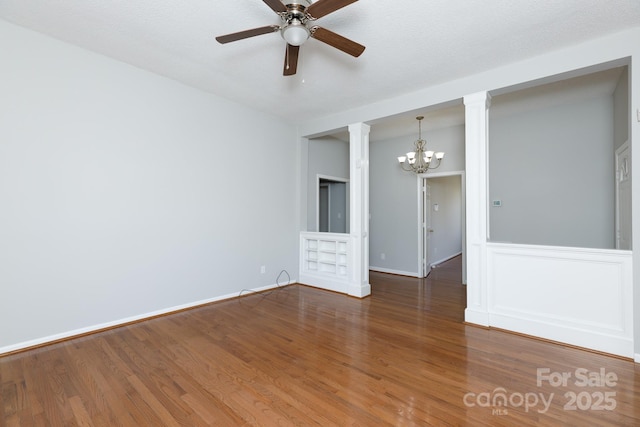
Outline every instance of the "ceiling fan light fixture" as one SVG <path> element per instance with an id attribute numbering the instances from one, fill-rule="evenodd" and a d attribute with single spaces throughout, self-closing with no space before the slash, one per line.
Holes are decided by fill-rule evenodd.
<path id="1" fill-rule="evenodd" d="M 283 39 L 289 44 L 293 46 L 301 46 L 310 36 L 310 32 L 308 28 L 301 22 L 297 20 L 294 20 L 283 28 L 281 32 Z"/>

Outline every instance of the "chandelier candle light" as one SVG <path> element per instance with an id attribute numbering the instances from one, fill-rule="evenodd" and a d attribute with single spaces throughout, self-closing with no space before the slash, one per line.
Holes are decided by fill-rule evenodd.
<path id="1" fill-rule="evenodd" d="M 426 173 L 428 170 L 437 168 L 445 154 L 444 152 L 425 151 L 426 141 L 421 138 L 421 121 L 425 118 L 422 116 L 415 117 L 419 123 L 419 139 L 415 141 L 415 151 L 408 152 L 405 156 L 399 156 L 398 160 L 403 170 L 408 171 L 412 171 L 417 174 Z M 437 162 L 434 166 L 432 162 L 434 156 Z"/>

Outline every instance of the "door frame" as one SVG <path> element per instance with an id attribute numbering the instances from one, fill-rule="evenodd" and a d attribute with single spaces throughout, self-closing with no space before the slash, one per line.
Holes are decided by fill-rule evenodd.
<path id="1" fill-rule="evenodd" d="M 350 231 L 349 216 L 349 199 L 350 195 L 349 190 L 349 184 L 350 180 L 347 178 L 338 177 L 320 174 L 317 174 L 316 177 L 315 190 L 316 188 L 316 210 L 315 214 L 316 224 L 315 230 L 319 232 L 320 204 L 320 190 L 319 192 L 321 178 L 323 180 L 327 180 L 346 184 L 346 205 L 345 220 L 347 225 L 346 229 Z M 329 204 L 330 202 L 330 190 L 329 188 Z M 330 223 L 330 217 L 329 219 L 329 225 Z"/>
<path id="2" fill-rule="evenodd" d="M 627 151 L 627 155 L 626 159 L 628 160 L 626 166 L 629 183 L 631 183 L 632 170 L 629 139 L 618 148 L 615 151 L 615 183 L 616 181 L 615 190 L 615 248 L 620 250 L 620 199 L 621 201 L 620 192 L 620 184 L 622 180 L 620 160 L 623 156 L 624 152 Z M 631 242 L 631 234 L 628 237 Z M 631 197 L 631 192 L 628 196 Z"/>
<path id="3" fill-rule="evenodd" d="M 418 277 L 425 277 L 428 271 L 425 265 L 425 261 L 427 253 L 425 233 L 426 233 L 425 224 L 423 220 L 424 216 L 424 197 L 423 183 L 430 178 L 436 178 L 454 176 L 460 176 L 461 188 L 461 214 L 462 254 L 462 283 L 466 284 L 467 275 L 466 260 L 466 194 L 465 171 L 451 171 L 447 172 L 440 172 L 436 173 L 432 172 L 416 175 L 417 179 L 417 209 L 418 215 L 417 215 L 418 253 Z"/>
<path id="4" fill-rule="evenodd" d="M 323 231 L 321 230 L 323 221 L 320 220 L 326 215 L 327 229 L 327 233 L 331 228 L 331 189 L 328 183 L 320 183 L 317 190 L 318 196 L 316 225 L 316 229 L 319 233 Z M 323 210 L 323 189 L 326 189 L 326 205 Z"/>
<path id="5" fill-rule="evenodd" d="M 427 277 L 431 271 L 432 267 L 430 255 L 430 250 L 431 238 L 429 233 L 433 231 L 431 227 L 432 225 L 431 210 L 431 187 L 429 184 L 428 178 L 424 178 L 421 183 L 422 209 L 422 216 L 418 219 L 421 222 L 420 235 L 423 239 L 423 251 L 421 261 L 422 270 L 419 275 L 421 277 Z"/>

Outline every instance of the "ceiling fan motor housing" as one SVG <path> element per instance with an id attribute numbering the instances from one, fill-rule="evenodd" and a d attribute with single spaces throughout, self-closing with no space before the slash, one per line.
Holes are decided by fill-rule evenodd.
<path id="1" fill-rule="evenodd" d="M 288 1 L 284 4 L 289 8 L 291 6 L 303 6 L 304 8 L 308 7 L 311 3 L 311 1 L 307 0 L 291 0 L 293 1 Z"/>
<path id="2" fill-rule="evenodd" d="M 284 22 L 281 28 L 281 35 L 286 42 L 293 46 L 300 46 L 312 35 L 306 25 L 310 17 L 305 11 L 306 7 L 309 3 L 305 1 L 298 2 L 294 1 L 286 5 L 288 10 L 280 15 Z"/>

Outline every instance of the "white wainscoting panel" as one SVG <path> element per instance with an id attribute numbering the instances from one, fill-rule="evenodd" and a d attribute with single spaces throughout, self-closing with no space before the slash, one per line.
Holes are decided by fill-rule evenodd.
<path id="1" fill-rule="evenodd" d="M 352 268 L 351 239 L 350 234 L 316 232 L 301 232 L 300 237 L 300 270 L 299 279 L 300 283 L 342 293 L 349 294 L 350 274 Z"/>
<path id="2" fill-rule="evenodd" d="M 488 277 L 488 310 L 490 326 L 501 328 L 583 347 L 627 357 L 633 357 L 632 251 L 552 247 L 540 246 L 487 243 Z"/>

